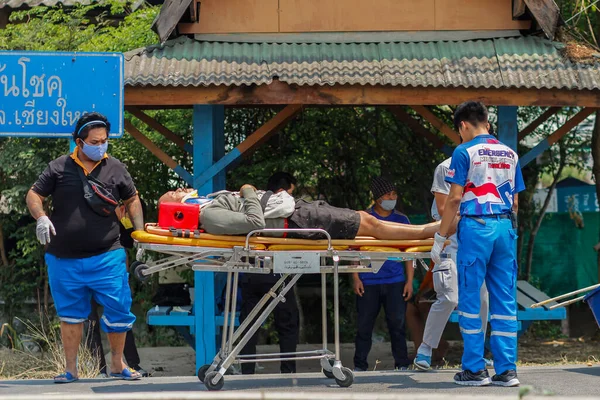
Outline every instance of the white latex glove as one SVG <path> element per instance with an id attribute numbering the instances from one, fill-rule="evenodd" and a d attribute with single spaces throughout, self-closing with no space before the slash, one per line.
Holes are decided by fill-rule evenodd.
<path id="1" fill-rule="evenodd" d="M 50 219 L 46 216 L 42 216 L 37 219 L 36 230 L 36 234 L 37 238 L 43 246 L 51 242 L 51 234 L 56 235 L 55 229 Z"/>
<path id="2" fill-rule="evenodd" d="M 431 253 L 431 260 L 436 264 L 440 264 L 441 262 L 441 258 L 440 256 L 445 245 L 446 238 L 438 234 L 440 233 L 436 233 L 434 237 L 434 243 L 431 250 L 430 255 Z"/>

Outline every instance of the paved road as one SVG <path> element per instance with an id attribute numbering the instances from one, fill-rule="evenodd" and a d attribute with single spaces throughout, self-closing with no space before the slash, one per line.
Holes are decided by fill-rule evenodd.
<path id="1" fill-rule="evenodd" d="M 198 398 L 245 399 L 295 399 L 308 398 L 334 400 L 341 399 L 395 399 L 400 398 L 443 399 L 472 397 L 477 398 L 518 398 L 519 388 L 484 387 L 480 388 L 463 387 L 452 384 L 452 377 L 455 371 L 445 370 L 427 373 L 386 371 L 358 373 L 352 388 L 341 388 L 318 373 L 283 375 L 227 376 L 224 388 L 221 392 L 210 392 L 194 377 L 171 377 L 149 378 L 134 382 L 127 382 L 108 379 L 90 379 L 64 385 L 57 385 L 48 380 L 10 381 L 0 381 L 0 400 L 13 399 L 19 394 L 35 400 L 50 398 L 104 398 L 112 400 L 129 399 L 179 398 L 184 399 Z M 561 397 L 600 397 L 600 367 L 588 367 L 583 365 L 564 367 L 522 367 L 518 373 L 523 386 L 532 386 L 531 395 L 554 394 Z"/>

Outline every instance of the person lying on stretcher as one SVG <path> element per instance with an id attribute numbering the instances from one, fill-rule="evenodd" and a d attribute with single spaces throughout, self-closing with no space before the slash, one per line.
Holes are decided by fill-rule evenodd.
<path id="1" fill-rule="evenodd" d="M 432 238 L 439 228 L 439 222 L 422 225 L 409 225 L 378 220 L 366 212 L 334 207 L 321 200 L 310 202 L 302 199 L 295 201 L 289 192 L 293 191 L 295 180 L 290 174 L 284 174 L 288 178 L 282 180 L 283 184 L 270 188 L 268 192 L 258 191 L 250 184 L 243 185 L 238 193 L 226 192 L 216 195 L 212 201 L 202 206 L 198 224 L 208 233 L 216 235 L 244 235 L 253 230 L 268 228 L 287 228 L 322 229 L 328 232 L 332 239 L 353 239 L 358 236 L 367 236 L 385 240 L 412 240 Z M 193 189 L 179 189 L 175 191 L 170 191 L 160 197 L 159 202 L 182 202 L 188 198 Z M 322 234 L 315 232 L 290 232 L 286 234 L 273 234 L 273 236 L 308 239 L 324 239 Z"/>

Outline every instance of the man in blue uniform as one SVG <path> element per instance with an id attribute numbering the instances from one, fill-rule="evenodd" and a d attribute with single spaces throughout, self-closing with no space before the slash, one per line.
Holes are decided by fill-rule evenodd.
<path id="1" fill-rule="evenodd" d="M 446 202 L 439 233 L 436 233 L 431 255 L 436 264 L 441 262 L 443 249 L 450 227 L 459 209 L 461 217 L 457 232 L 458 242 L 457 258 L 459 287 L 459 324 L 464 342 L 462 365 L 463 371 L 454 376 L 455 383 L 462 385 L 479 386 L 493 384 L 503 386 L 516 386 L 520 384 L 516 373 L 517 341 L 517 309 L 515 291 L 517 270 L 516 251 L 516 215 L 518 203 L 518 192 L 525 190 L 517 153 L 488 133 L 488 115 L 486 107 L 482 103 L 472 101 L 461 104 L 455 111 L 454 124 L 464 142 L 454 150 L 450 167 L 446 175 L 446 181 L 451 183 L 451 189 Z M 490 341 L 496 373 L 491 379 L 485 367 L 484 354 L 484 337 L 480 313 L 480 288 L 485 281 L 489 292 L 491 334 Z"/>
<path id="2" fill-rule="evenodd" d="M 356 371 L 366 371 L 368 367 L 367 358 L 371 348 L 373 327 L 382 305 L 385 312 L 396 369 L 406 369 L 410 364 L 408 359 L 405 326 L 406 301 L 412 297 L 414 270 L 411 263 L 407 263 L 406 272 L 404 263 L 388 260 L 382 266 L 377 274 L 367 273 L 353 274 L 354 290 L 357 295 L 357 332 L 355 342 L 355 350 L 354 363 Z M 403 214 L 395 210 L 397 198 L 396 187 L 389 181 L 379 177 L 372 179 L 371 190 L 375 204 L 366 211 L 380 220 L 405 224 L 410 224 L 409 219 Z"/>

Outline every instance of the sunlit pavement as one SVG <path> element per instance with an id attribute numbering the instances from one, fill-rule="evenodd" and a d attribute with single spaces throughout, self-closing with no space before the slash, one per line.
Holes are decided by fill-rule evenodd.
<path id="1" fill-rule="evenodd" d="M 600 397 L 599 381 L 600 367 L 576 366 L 564 367 L 520 367 L 519 374 L 522 388 L 482 387 L 464 387 L 453 384 L 454 370 L 441 370 L 425 373 L 405 371 L 358 372 L 355 376 L 354 384 L 348 388 L 341 388 L 332 380 L 326 378 L 320 373 L 285 375 L 226 376 L 223 390 L 211 393 L 196 377 L 159 377 L 130 382 L 111 379 L 85 379 L 69 384 L 55 384 L 50 380 L 0 381 L 0 399 L 14 399 L 20 397 L 39 400 L 56 398 L 71 399 L 101 398 L 113 400 L 126 399 L 220 399 L 325 399 L 329 400 L 354 399 L 366 400 L 377 399 L 443 399 L 460 395 L 461 399 L 471 395 L 478 398 L 518 398 L 519 392 L 528 391 L 530 396 L 553 394 L 562 397 Z"/>

